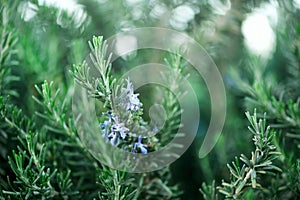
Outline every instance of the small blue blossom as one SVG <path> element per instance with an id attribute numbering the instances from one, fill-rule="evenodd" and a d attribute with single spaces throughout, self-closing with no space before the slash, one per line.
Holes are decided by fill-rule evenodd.
<path id="1" fill-rule="evenodd" d="M 118 146 L 117 145 L 119 144 L 120 140 L 116 132 L 112 132 L 108 135 L 108 139 L 109 139 L 111 144 L 114 145 Z"/>
<path id="2" fill-rule="evenodd" d="M 134 153 L 135 153 L 137 152 L 137 148 L 140 149 L 142 154 L 146 154 L 148 153 L 147 148 L 146 150 L 147 145 L 141 143 L 142 141 L 142 136 L 139 136 L 138 138 L 138 142 L 134 143 L 133 152 Z"/>
<path id="3" fill-rule="evenodd" d="M 138 95 L 140 94 L 133 94 L 133 93 L 129 95 L 129 99 L 130 99 L 128 104 L 127 106 L 127 110 L 129 110 L 138 111 L 141 104 L 140 100 L 138 99 Z"/>
<path id="4" fill-rule="evenodd" d="M 156 125 L 152 130 L 153 133 L 158 133 L 159 130 Z"/>
<path id="5" fill-rule="evenodd" d="M 106 139 L 106 141 L 107 143 L 109 139 L 108 136 L 110 132 L 111 122 L 112 124 L 111 119 L 110 117 L 109 119 L 104 121 L 104 122 L 100 124 L 101 131 L 102 137 L 103 135 Z"/>
<path id="6" fill-rule="evenodd" d="M 108 133 L 110 125 L 111 125 L 111 120 L 109 119 L 110 120 L 105 120 L 104 122 L 100 124 L 100 126 L 102 129 L 102 134 L 105 135 Z"/>
<path id="7" fill-rule="evenodd" d="M 125 104 L 126 110 L 131 111 L 138 111 L 142 105 L 142 104 L 138 98 L 139 94 L 134 94 L 133 86 L 129 79 L 130 78 L 126 79 L 127 83 L 127 87 L 125 88 L 124 86 L 121 90 L 121 93 L 120 98 L 124 101 L 121 101 Z"/>
<path id="8" fill-rule="evenodd" d="M 140 110 L 142 106 L 142 104 L 138 98 L 139 94 L 134 94 L 134 89 L 132 84 L 128 78 L 125 83 L 121 88 L 121 92 L 116 100 L 116 110 L 112 110 L 102 114 L 109 117 L 102 123 L 100 125 L 102 135 L 106 138 L 106 142 L 110 142 L 112 145 L 117 146 L 122 142 L 127 142 L 131 140 L 128 134 L 129 130 L 126 126 L 127 126 L 123 120 L 122 116 L 117 114 L 121 112 L 125 112 L 125 119 L 127 120 L 126 116 L 132 116 L 130 112 L 136 112 Z M 135 153 L 139 151 L 144 154 L 147 154 L 148 152 L 145 144 L 142 144 L 142 138 L 141 135 L 138 139 L 138 141 L 132 144 Z M 126 138 L 129 137 L 129 139 Z"/>
<path id="9" fill-rule="evenodd" d="M 114 120 L 114 123 L 111 128 L 111 131 L 115 133 L 119 132 L 122 139 L 125 139 L 126 135 L 126 133 L 129 129 L 125 127 L 124 123 L 119 123 L 118 118 L 117 116 L 111 118 Z"/>
<path id="10" fill-rule="evenodd" d="M 126 136 L 126 133 L 129 129 L 125 127 L 124 123 L 120 123 L 117 116 L 112 116 L 110 113 L 108 116 L 108 119 L 104 121 L 104 122 L 100 124 L 101 130 L 102 135 L 106 138 L 106 142 L 110 141 L 111 144 L 117 146 L 120 142 L 121 138 L 122 139 L 124 140 Z"/>

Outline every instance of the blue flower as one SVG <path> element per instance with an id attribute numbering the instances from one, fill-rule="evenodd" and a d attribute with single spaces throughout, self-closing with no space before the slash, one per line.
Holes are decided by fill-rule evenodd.
<path id="1" fill-rule="evenodd" d="M 117 133 L 117 131 L 120 135 L 122 139 L 125 139 L 126 135 L 126 133 L 129 129 L 125 127 L 124 123 L 119 123 L 118 118 L 117 116 L 111 118 L 114 120 L 114 124 L 112 125 L 111 130 L 113 133 Z"/>
<path id="2" fill-rule="evenodd" d="M 129 79 L 130 78 L 126 79 L 127 83 L 127 86 L 122 88 L 121 91 L 120 98 L 122 103 L 125 105 L 126 109 L 126 110 L 133 111 L 138 111 L 142 105 L 142 104 L 138 98 L 139 94 L 134 94 L 133 86 Z"/>
<path id="3" fill-rule="evenodd" d="M 156 132 L 157 134 L 159 130 L 156 125 L 152 130 L 152 131 L 155 135 Z"/>
<path id="4" fill-rule="evenodd" d="M 108 136 L 110 132 L 110 128 L 112 123 L 111 118 L 110 116 L 109 119 L 104 121 L 104 122 L 100 124 L 100 125 L 101 130 L 102 128 L 101 133 L 106 139 L 106 141 L 107 143 L 109 139 Z"/>
<path id="5" fill-rule="evenodd" d="M 138 142 L 134 143 L 133 152 L 134 153 L 138 152 L 137 151 L 137 148 L 140 149 L 142 154 L 146 154 L 148 153 L 146 147 L 148 146 L 146 145 L 141 143 L 142 141 L 142 136 L 139 136 L 138 138 Z"/>
<path id="6" fill-rule="evenodd" d="M 138 111 L 141 105 L 141 103 L 139 99 L 138 100 L 138 95 L 140 94 L 136 94 L 132 93 L 129 96 L 129 103 L 127 105 L 127 110 L 129 110 Z"/>
<path id="7" fill-rule="evenodd" d="M 108 139 L 109 139 L 111 144 L 114 145 L 118 146 L 117 145 L 119 144 L 120 140 L 117 134 L 118 133 L 112 132 L 108 135 Z"/>
<path id="8" fill-rule="evenodd" d="M 121 139 L 125 139 L 126 135 L 126 133 L 129 129 L 125 127 L 124 123 L 120 123 L 117 116 L 112 116 L 110 113 L 108 116 L 108 119 L 104 121 L 104 122 L 100 124 L 101 130 L 102 135 L 106 138 L 106 142 L 110 141 L 111 144 L 117 146 L 120 142 Z M 106 112 L 105 114 L 107 114 Z"/>

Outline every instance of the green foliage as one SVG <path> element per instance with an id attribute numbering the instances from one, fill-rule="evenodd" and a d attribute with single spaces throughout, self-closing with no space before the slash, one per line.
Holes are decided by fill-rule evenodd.
<path id="1" fill-rule="evenodd" d="M 209 200 L 216 200 L 220 199 L 218 197 L 217 189 L 216 191 L 215 181 L 213 181 L 211 185 L 207 185 L 204 181 L 204 183 L 202 183 L 202 188 L 199 189 L 202 194 L 204 198 L 204 199 Z"/>
<path id="2" fill-rule="evenodd" d="M 281 172 L 281 169 L 274 165 L 273 163 L 280 153 L 276 151 L 276 147 L 272 144 L 272 140 L 274 136 L 274 132 L 270 130 L 270 126 L 266 127 L 266 118 L 258 120 L 255 112 L 252 117 L 247 111 L 246 115 L 251 125 L 249 128 L 253 135 L 253 140 L 255 147 L 255 151 L 251 153 L 251 159 L 247 158 L 244 154 L 241 154 L 240 159 L 244 164 L 241 166 L 238 159 L 236 158 L 232 165 L 227 165 L 231 175 L 231 179 L 230 183 L 222 182 L 222 186 L 218 188 L 219 192 L 223 194 L 228 198 L 235 199 L 241 198 L 246 189 L 250 186 L 254 189 L 262 189 L 263 187 L 261 184 L 257 183 L 257 179 L 263 179 L 258 176 L 266 174 L 271 174 L 272 176 L 274 170 Z"/>
<path id="3" fill-rule="evenodd" d="M 299 171 L 299 159 L 289 172 L 284 172 L 287 163 L 283 165 L 281 155 L 281 163 L 278 158 L 281 154 L 276 148 L 274 138 L 277 134 L 272 130 L 270 130 L 270 126 L 266 126 L 266 115 L 261 119 L 258 120 L 257 115 L 255 110 L 253 117 L 247 111 L 246 115 L 251 125 L 249 129 L 253 135 L 253 142 L 255 147 L 255 151 L 251 153 L 251 158 L 249 158 L 242 153 L 239 159 L 236 157 L 232 164 L 227 164 L 230 174 L 230 182 L 223 181 L 221 186 L 216 187 L 214 180 L 211 186 L 207 185 L 204 182 L 200 190 L 205 199 L 219 199 L 215 190 L 224 195 L 226 199 L 241 199 L 264 198 L 274 198 L 277 196 L 284 197 L 290 199 L 296 198 L 299 192 L 299 174 L 295 171 Z M 294 176 L 293 181 L 289 178 L 286 178 L 287 174 Z M 240 159 L 243 163 L 242 166 L 239 162 Z M 281 177 L 281 181 L 279 181 L 279 177 Z M 281 167 L 278 166 L 279 162 Z M 277 165 L 273 164 L 277 162 Z"/>
<path id="4" fill-rule="evenodd" d="M 295 19 L 299 16 L 299 10 L 291 7 L 291 2 L 284 3 L 278 2 L 282 7 L 279 11 L 282 17 L 280 18 L 278 23 L 281 28 L 276 30 L 277 42 L 277 51 L 272 59 L 268 60 L 246 55 L 243 62 L 238 66 L 243 70 L 231 69 L 230 73 L 234 81 L 232 85 L 244 99 L 246 109 L 251 110 L 255 108 L 259 111 L 250 117 L 247 113 L 247 117 L 251 125 L 250 131 L 252 131 L 255 150 L 249 159 L 244 153 L 231 164 L 227 164 L 230 173 L 230 182 L 222 181 L 221 186 L 208 186 L 204 183 L 201 190 L 206 200 L 215 193 L 209 188 L 214 188 L 222 195 L 218 198 L 235 199 L 298 199 L 300 194 L 299 185 L 299 133 L 300 128 L 299 69 L 300 64 L 299 55 L 299 21 Z M 270 125 L 266 127 L 265 122 L 267 118 Z M 263 117 L 259 122 L 256 117 Z"/>
<path id="5" fill-rule="evenodd" d="M 162 99 L 161 105 L 165 108 L 169 109 L 165 109 L 166 115 L 165 123 L 161 131 L 162 133 L 158 139 L 161 144 L 166 144 L 174 137 L 174 133 L 176 133 L 179 128 L 183 126 L 180 121 L 180 117 L 183 111 L 178 105 L 178 99 L 182 98 L 185 94 L 179 90 L 180 84 L 183 80 L 181 79 L 187 79 L 189 75 L 183 76 L 183 70 L 185 65 L 184 60 L 182 56 L 180 56 L 180 51 L 178 50 L 177 54 L 171 56 L 165 59 L 165 63 L 173 70 L 174 74 L 162 74 L 163 78 L 167 84 L 167 85 L 172 86 L 166 90 L 159 91 L 162 95 L 160 96 L 166 97 Z M 172 93 L 176 93 L 176 97 L 174 94 Z"/>
<path id="6" fill-rule="evenodd" d="M 178 195 L 178 187 L 173 187 L 169 186 L 170 173 L 169 170 L 163 170 L 162 174 L 156 173 L 140 174 L 130 174 L 105 167 L 94 158 L 79 138 L 74 124 L 74 120 L 70 112 L 72 87 L 62 95 L 60 90 L 55 89 L 53 82 L 44 81 L 41 87 L 35 86 L 38 96 L 33 96 L 34 100 L 39 106 L 31 119 L 27 118 L 17 107 L 9 105 L 9 99 L 1 98 L 1 145 L 3 149 L 7 149 L 4 146 L 9 144 L 11 152 L 3 151 L 1 159 L 8 159 L 1 167 L 1 198 L 10 199 L 91 199 L 97 198 L 102 199 L 149 199 L 160 196 L 161 198 L 168 199 L 172 198 Z M 94 88 L 84 79 L 86 74 L 81 74 L 78 67 L 73 74 L 76 80 L 80 83 L 86 82 L 86 88 L 97 92 L 98 96 L 90 96 L 98 98 L 107 103 L 112 107 L 112 89 L 113 83 L 111 80 L 110 73 L 111 63 L 104 60 L 105 44 L 102 49 L 102 38 L 94 38 L 91 48 L 94 53 L 92 58 L 94 63 L 98 68 L 101 75 L 101 81 L 96 81 L 101 84 Z M 84 72 L 89 71 L 84 67 Z"/>
<path id="7" fill-rule="evenodd" d="M 112 92 L 114 85 L 115 79 L 113 79 L 110 73 L 112 65 L 111 62 L 111 58 L 112 54 L 106 55 L 108 54 L 106 41 L 103 41 L 103 37 L 94 37 L 92 42 L 89 42 L 91 52 L 90 57 L 92 61 L 93 66 L 97 69 L 100 75 L 100 78 L 96 78 L 91 81 L 91 76 L 89 72 L 91 67 L 85 61 L 79 65 L 74 65 L 72 73 L 77 83 L 84 87 L 88 92 L 89 96 L 93 98 L 97 98 L 105 103 L 104 108 L 108 104 L 109 108 L 111 108 L 112 96 Z"/>
<path id="8" fill-rule="evenodd" d="M 13 34 L 13 29 L 9 24 L 9 14 L 10 10 L 6 7 L 3 4 L 0 8 L 0 12 L 1 14 L 0 18 L 1 22 L 0 29 L 0 39 L 1 37 L 0 47 L 1 51 L 0 52 L 0 94 L 3 95 L 11 95 L 15 96 L 19 95 L 14 90 L 10 89 L 10 84 L 14 81 L 15 81 L 19 80 L 17 76 L 15 76 L 11 73 L 12 69 L 12 67 L 16 66 L 18 63 L 15 57 L 16 57 L 16 47 L 17 39 L 14 33 Z"/>
<path id="9" fill-rule="evenodd" d="M 276 36 L 276 49 L 272 57 L 268 59 L 256 57 L 245 51 L 241 26 L 248 14 L 264 3 L 270 3 L 271 1 L 143 1 L 114 1 L 76 0 L 81 10 L 73 13 L 36 1 L 0 0 L 0 199 L 152 199 L 199 199 L 202 193 L 204 199 L 300 199 L 300 162 L 299 158 L 300 122 L 300 44 L 300 35 L 299 10 L 294 1 L 272 1 L 275 6 L 278 2 L 278 22 L 274 29 Z M 179 75 L 190 73 L 192 76 L 183 76 L 197 89 L 201 110 L 199 133 L 187 153 L 170 167 L 152 173 L 133 174 L 109 168 L 98 161 L 83 141 L 75 125 L 79 118 L 74 119 L 72 111 L 72 98 L 74 90 L 74 81 L 87 90 L 90 98 L 97 101 L 100 128 L 98 135 L 104 130 L 104 121 L 109 122 L 111 113 L 124 123 L 124 127 L 134 129 L 135 133 L 118 145 L 134 154 L 154 151 L 162 147 L 174 138 L 174 134 L 182 125 L 179 120 L 182 112 L 175 95 L 169 90 L 155 90 L 161 99 L 161 104 L 165 111 L 165 124 L 154 137 L 142 138 L 139 133 L 153 134 L 156 122 L 147 123 L 147 105 L 152 97 L 152 91 L 144 97 L 143 90 L 139 91 L 143 104 L 137 100 L 137 93 L 133 93 L 133 85 L 129 78 L 117 83 L 121 73 L 133 66 L 150 61 L 162 60 L 166 55 L 165 64 Z M 204 87 L 198 85 L 199 78 L 186 68 L 186 63 L 180 55 L 155 54 L 146 50 L 139 50 L 131 55 L 111 62 L 111 55 L 104 40 L 114 34 L 135 27 L 167 27 L 174 28 L 184 22 L 173 17 L 180 6 L 186 6 L 194 11 L 193 19 L 189 20 L 180 30 L 193 37 L 205 47 L 224 75 L 224 80 L 228 87 L 228 108 L 226 124 L 217 144 L 209 156 L 199 161 L 196 157 L 209 119 L 209 102 L 205 95 Z M 164 81 L 173 87 L 174 92 L 181 85 L 181 77 L 162 74 Z M 247 114 L 251 134 L 243 134 L 245 121 L 241 110 L 256 110 L 253 115 Z M 135 102 L 132 108 L 119 100 Z M 86 62 L 81 63 L 90 49 L 91 53 Z M 213 184 L 203 183 L 199 193 L 198 188 L 203 180 Z M 228 66 L 232 66 L 230 76 L 227 77 Z M 225 15 L 218 14 L 229 6 Z M 111 142 L 113 135 L 106 134 Z M 104 37 L 91 37 L 94 35 L 103 35 Z M 226 162 L 233 160 L 225 168 Z M 110 131 L 113 124 L 107 126 Z M 116 136 L 121 137 L 121 131 Z M 177 98 L 184 94 L 177 94 Z"/>

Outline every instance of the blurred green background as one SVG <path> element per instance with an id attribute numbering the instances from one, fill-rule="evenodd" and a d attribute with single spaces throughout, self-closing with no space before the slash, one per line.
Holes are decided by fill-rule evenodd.
<path id="1" fill-rule="evenodd" d="M 275 1 L 243 0 L 186 0 L 84 0 L 53 0 L 5 1 L 1 0 L 0 2 L 8 4 L 13 8 L 9 12 L 8 26 L 18 38 L 17 47 L 19 63 L 12 68 L 13 74 L 19 76 L 20 80 L 12 85 L 20 95 L 13 96 L 13 101 L 30 117 L 36 109 L 31 96 L 36 95 L 35 84 L 39 84 L 46 80 L 52 81 L 67 94 L 68 89 L 74 84 L 69 72 L 72 65 L 81 63 L 88 54 L 88 46 L 87 41 L 91 39 L 93 35 L 102 35 L 107 38 L 117 33 L 139 27 L 161 27 L 170 28 L 187 34 L 193 38 L 202 45 L 213 59 L 222 74 L 226 86 L 227 98 L 227 111 L 226 124 L 217 144 L 211 153 L 203 159 L 198 159 L 198 152 L 210 118 L 210 100 L 206 87 L 200 76 L 194 75 L 189 78 L 197 91 L 201 113 L 201 118 L 199 132 L 193 143 L 183 156 L 171 165 L 174 183 L 179 183 L 184 193 L 181 199 L 202 199 L 199 189 L 203 181 L 211 182 L 214 178 L 218 183 L 227 176 L 226 163 L 241 153 L 249 154 L 251 135 L 245 133 L 246 122 L 244 114 L 245 108 L 242 95 L 238 92 L 236 82 L 231 78 L 230 71 L 234 70 L 240 71 L 243 76 L 244 65 L 242 61 L 248 57 L 257 56 L 269 61 L 271 69 L 280 81 L 286 79 L 287 72 L 282 67 L 286 61 L 282 44 L 282 38 L 290 38 L 286 33 L 290 16 L 299 13 L 300 0 L 279 2 Z M 120 75 L 127 70 L 139 64 L 156 61 L 161 62 L 165 54 L 157 51 L 147 50 L 141 50 L 113 62 L 113 70 L 116 75 Z M 147 94 L 141 90 L 141 98 L 146 107 L 152 102 L 147 102 Z"/>

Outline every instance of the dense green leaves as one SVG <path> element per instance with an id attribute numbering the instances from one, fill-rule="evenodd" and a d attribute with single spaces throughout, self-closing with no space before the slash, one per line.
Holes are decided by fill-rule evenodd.
<path id="1" fill-rule="evenodd" d="M 255 151 L 251 153 L 251 158 L 246 157 L 244 154 L 241 154 L 240 159 L 244 164 L 242 165 L 239 164 L 239 160 L 236 158 L 235 162 L 232 162 L 232 165 L 227 165 L 231 175 L 231 180 L 229 183 L 225 182 L 222 182 L 222 186 L 218 187 L 219 192 L 225 195 L 226 198 L 237 199 L 243 198 L 242 196 L 248 187 L 252 187 L 254 189 L 264 187 L 256 180 L 263 179 L 258 176 L 269 174 L 274 174 L 274 171 L 281 172 L 283 171 L 277 166 L 273 164 L 274 160 L 280 155 L 280 152 L 276 151 L 276 147 L 272 143 L 273 138 L 275 133 L 271 130 L 269 126 L 266 126 L 266 119 L 257 119 L 256 110 L 252 117 L 249 112 L 245 113 L 251 125 L 249 128 L 253 135 L 253 142 L 255 147 Z"/>
<path id="2" fill-rule="evenodd" d="M 161 1 L 110 1 L 80 0 L 76 1 L 79 9 L 75 12 L 46 5 L 39 1 L 0 0 L 0 199 L 183 199 L 199 199 L 202 193 L 204 199 L 300 199 L 300 163 L 299 159 L 300 139 L 300 46 L 299 5 L 294 1 Z M 111 169 L 101 164 L 93 155 L 80 138 L 75 126 L 76 122 L 72 114 L 72 96 L 74 89 L 74 81 L 88 90 L 89 96 L 100 101 L 100 112 L 115 109 L 116 105 L 112 100 L 120 94 L 128 94 L 123 89 L 132 85 L 125 81 L 118 85 L 115 79 L 132 66 L 150 61 L 161 61 L 167 56 L 165 64 L 179 74 L 191 73 L 185 77 L 196 90 L 201 106 L 201 117 L 199 132 L 194 143 L 185 155 L 169 168 L 150 173 L 133 174 Z M 199 161 L 196 156 L 210 117 L 210 104 L 203 87 L 197 85 L 201 81 L 180 55 L 155 54 L 148 50 L 139 50 L 126 57 L 121 57 L 111 63 L 111 54 L 104 39 L 118 32 L 141 26 L 169 27 L 187 33 L 204 46 L 224 74 L 224 81 L 228 88 L 228 108 L 226 125 L 218 143 L 209 156 Z M 278 14 L 277 24 L 273 26 L 276 37 L 276 49 L 269 59 L 259 58 L 249 54 L 244 47 L 242 25 L 248 14 L 263 4 L 270 3 L 275 6 Z M 166 120 L 163 129 L 150 140 L 143 139 L 139 143 L 136 137 L 127 141 L 130 145 L 129 152 L 143 152 L 148 144 L 148 151 L 154 151 L 165 145 L 174 137 L 173 133 L 181 126 L 180 118 L 182 111 L 175 96 L 168 90 L 155 91 L 162 99 L 161 105 L 165 108 Z M 145 97 L 142 89 L 138 91 L 145 107 L 132 115 L 134 119 L 132 125 L 138 125 L 139 130 L 152 126 L 141 118 L 147 119 L 147 104 L 153 96 L 151 90 Z M 176 11 L 183 6 L 193 12 L 191 19 L 185 23 L 183 14 L 180 19 L 176 18 Z M 171 77 L 166 74 L 162 78 L 176 90 L 181 82 L 180 77 Z M 256 107 L 256 112 L 252 115 L 247 113 L 250 134 L 244 128 L 246 118 L 242 116 L 243 110 L 253 111 Z M 124 118 L 128 117 L 124 108 L 119 110 L 119 116 Z M 108 115 L 99 118 L 99 124 L 109 119 Z M 213 183 L 211 185 L 203 183 L 200 194 L 198 190 L 203 180 Z M 228 65 L 232 66 L 232 73 L 227 77 Z M 93 65 L 96 71 L 95 77 L 89 75 L 94 73 Z M 105 37 L 92 37 L 94 35 L 102 35 Z M 88 58 L 86 62 L 82 62 L 83 58 Z M 133 143 L 140 146 L 135 149 Z"/>

